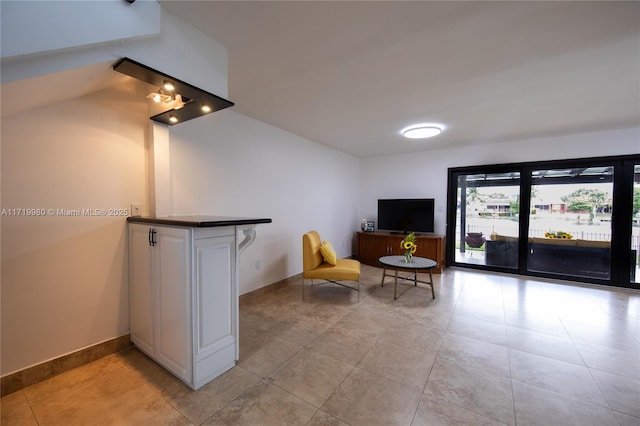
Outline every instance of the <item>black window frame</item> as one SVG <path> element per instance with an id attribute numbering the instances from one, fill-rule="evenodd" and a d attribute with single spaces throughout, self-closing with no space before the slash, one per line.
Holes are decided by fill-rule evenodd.
<path id="1" fill-rule="evenodd" d="M 540 277 L 636 289 L 640 289 L 640 283 L 631 281 L 629 268 L 634 267 L 629 251 L 632 235 L 632 224 L 631 220 L 633 209 L 633 190 L 634 164 L 640 164 L 640 155 L 625 155 L 597 157 L 496 164 L 448 168 L 447 195 L 446 258 L 447 265 L 465 268 L 509 273 L 518 275 Z M 583 168 L 609 166 L 614 166 L 613 185 L 613 209 L 611 229 L 611 271 L 609 279 L 575 277 L 545 272 L 528 271 L 527 264 L 529 214 L 519 215 L 518 264 L 516 268 L 511 268 L 464 263 L 455 261 L 457 198 L 458 176 L 472 174 L 490 174 L 514 172 L 520 172 L 520 212 L 529 212 L 533 170 L 544 169 Z"/>

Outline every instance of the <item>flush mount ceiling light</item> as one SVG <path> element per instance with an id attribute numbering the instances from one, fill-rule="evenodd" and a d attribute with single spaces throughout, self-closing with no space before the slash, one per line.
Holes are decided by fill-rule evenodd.
<path id="1" fill-rule="evenodd" d="M 406 137 L 412 139 L 423 139 L 433 137 L 439 135 L 443 130 L 444 126 L 439 124 L 429 123 L 421 123 L 423 124 L 418 124 L 407 127 L 401 130 L 401 134 Z"/>
<path id="2" fill-rule="evenodd" d="M 146 96 L 156 102 L 164 102 L 170 109 L 149 118 L 155 121 L 170 125 L 176 124 L 233 106 L 234 103 L 180 80 L 125 57 L 118 61 L 114 66 L 114 70 L 147 83 L 157 88 L 155 92 Z M 165 92 L 171 92 L 170 96 Z M 208 108 L 203 107 L 205 104 Z"/>

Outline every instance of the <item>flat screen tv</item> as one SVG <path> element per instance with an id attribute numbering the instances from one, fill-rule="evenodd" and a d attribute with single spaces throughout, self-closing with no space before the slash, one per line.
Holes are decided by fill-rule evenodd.
<path id="1" fill-rule="evenodd" d="M 416 233 L 430 233 L 434 232 L 434 211 L 435 203 L 433 198 L 425 198 L 421 199 L 378 199 L 378 229 L 387 231 L 405 233 L 415 232 Z"/>

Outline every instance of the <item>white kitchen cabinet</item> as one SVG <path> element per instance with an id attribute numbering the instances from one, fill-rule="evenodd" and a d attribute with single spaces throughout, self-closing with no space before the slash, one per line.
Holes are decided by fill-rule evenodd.
<path id="1" fill-rule="evenodd" d="M 235 226 L 205 227 L 172 226 L 149 223 L 129 223 L 130 287 L 130 339 L 138 348 L 193 388 L 197 389 L 233 366 L 238 358 L 238 339 L 237 250 Z"/>

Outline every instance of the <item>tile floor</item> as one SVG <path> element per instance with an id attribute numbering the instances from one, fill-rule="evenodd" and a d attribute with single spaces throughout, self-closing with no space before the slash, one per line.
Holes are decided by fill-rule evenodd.
<path id="1" fill-rule="evenodd" d="M 436 276 L 436 300 L 432 300 L 428 288 L 401 285 L 397 302 L 393 300 L 393 285 L 380 286 L 381 269 L 363 266 L 361 302 L 348 289 L 331 285 L 316 287 L 312 298 L 303 302 L 298 282 L 241 306 L 241 358 L 237 366 L 195 393 L 135 349 L 107 357 L 2 398 L 2 425 L 271 425 L 640 425 L 640 291 L 570 284 L 448 268 L 442 276 Z"/>

